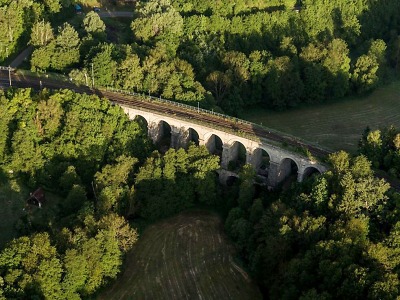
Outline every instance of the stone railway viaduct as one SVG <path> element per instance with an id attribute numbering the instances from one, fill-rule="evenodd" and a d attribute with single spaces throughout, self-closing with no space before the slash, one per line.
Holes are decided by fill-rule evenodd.
<path id="1" fill-rule="evenodd" d="M 205 122 L 203 125 L 192 123 L 188 120 L 179 119 L 174 116 L 165 115 L 161 113 L 151 112 L 116 102 L 128 114 L 131 119 L 140 118 L 146 123 L 149 136 L 156 144 L 167 136 L 170 142 L 168 146 L 176 149 L 181 147 L 185 148 L 191 140 L 199 145 L 205 145 L 210 152 L 219 155 L 221 159 L 221 170 L 219 173 L 221 181 L 225 181 L 228 176 L 237 176 L 237 174 L 228 171 L 230 162 L 238 163 L 236 162 L 251 164 L 259 174 L 264 177 L 266 184 L 271 187 L 275 187 L 284 181 L 289 175 L 297 175 L 297 181 L 301 182 L 304 178 L 316 172 L 323 173 L 327 169 L 323 164 L 312 161 L 306 157 L 274 145 L 270 140 L 260 138 L 256 141 L 207 126 Z M 77 87 L 74 85 L 56 82 L 52 82 L 46 79 L 42 79 L 43 83 L 52 88 L 70 88 L 84 92 L 91 92 L 90 90 Z M 20 78 L 12 74 L 13 81 L 18 85 L 42 88 L 42 86 L 38 86 L 36 78 Z M 9 69 L 0 65 L 0 72 Z M 0 80 L 0 89 L 3 83 Z M 7 86 L 8 81 L 4 84 Z"/>
<path id="2" fill-rule="evenodd" d="M 326 167 L 320 163 L 312 161 L 306 157 L 288 150 L 280 148 L 265 140 L 254 141 L 237 135 L 202 125 L 192 123 L 188 120 L 182 120 L 174 117 L 130 107 L 119 104 L 130 119 L 141 119 L 146 123 L 149 137 L 156 143 L 160 142 L 163 138 L 170 142 L 170 147 L 177 149 L 183 147 L 187 147 L 188 143 L 192 141 L 199 145 L 205 145 L 211 153 L 220 155 L 221 159 L 221 174 L 226 177 L 234 173 L 227 172 L 230 162 L 238 162 L 251 164 L 255 169 L 259 175 L 263 176 L 268 186 L 275 187 L 284 181 L 289 175 L 297 175 L 297 181 L 301 182 L 306 177 L 317 172 L 322 173 L 326 171 Z"/>

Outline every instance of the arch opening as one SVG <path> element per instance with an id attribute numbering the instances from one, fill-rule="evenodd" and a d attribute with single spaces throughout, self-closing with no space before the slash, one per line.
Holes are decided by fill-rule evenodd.
<path id="1" fill-rule="evenodd" d="M 214 134 L 212 134 L 209 138 L 206 143 L 206 147 L 210 153 L 222 157 L 223 145 L 221 138 Z"/>
<path id="2" fill-rule="evenodd" d="M 199 146 L 199 135 L 196 130 L 192 129 L 194 128 L 189 128 L 188 131 L 188 136 L 187 141 L 188 143 L 192 142 L 196 145 Z"/>
<path id="3" fill-rule="evenodd" d="M 262 148 L 258 148 L 253 151 L 252 163 L 256 171 L 258 176 L 268 177 L 268 174 L 270 166 L 270 157 L 268 153 L 263 149 Z"/>
<path id="4" fill-rule="evenodd" d="M 158 137 L 156 143 L 157 148 L 158 148 L 161 153 L 165 153 L 170 148 L 171 144 L 171 126 L 166 122 L 162 120 L 161 120 L 158 125 Z"/>
<path id="5" fill-rule="evenodd" d="M 235 170 L 245 165 L 246 161 L 246 156 L 247 152 L 245 146 L 241 143 L 237 141 L 236 141 L 231 145 L 230 150 L 230 158 L 228 166 L 228 170 L 234 171 Z"/>
<path id="6" fill-rule="evenodd" d="M 145 131 L 147 135 L 148 129 L 148 123 L 146 119 L 144 117 L 140 115 L 136 115 L 134 119 L 134 121 L 138 123 L 141 129 Z"/>
<path id="7" fill-rule="evenodd" d="M 303 173 L 302 180 L 304 180 L 308 178 L 310 178 L 316 175 L 320 175 L 321 173 L 318 169 L 312 166 L 310 166 L 305 169 Z"/>
<path id="8" fill-rule="evenodd" d="M 232 186 L 236 184 L 237 183 L 238 183 L 239 178 L 236 176 L 228 176 L 226 180 L 226 185 L 228 186 Z"/>
<path id="9" fill-rule="evenodd" d="M 281 161 L 278 174 L 279 182 L 281 182 L 283 186 L 283 188 L 288 188 L 292 182 L 296 182 L 297 181 L 298 171 L 298 167 L 296 163 L 293 159 L 289 158 L 286 158 Z"/>

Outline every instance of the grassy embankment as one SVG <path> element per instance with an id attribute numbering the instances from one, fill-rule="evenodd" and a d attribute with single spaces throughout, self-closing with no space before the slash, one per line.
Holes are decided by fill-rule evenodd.
<path id="1" fill-rule="evenodd" d="M 233 261 L 234 249 L 224 234 L 220 218 L 213 213 L 202 211 L 184 213 L 166 220 L 161 221 L 148 227 L 132 250 L 128 254 L 124 265 L 125 270 L 113 285 L 108 287 L 97 299 L 232 299 L 261 299 L 261 294 L 246 272 Z"/>
<path id="2" fill-rule="evenodd" d="M 283 112 L 277 112 L 258 109 L 246 110 L 243 115 L 243 119 L 245 119 L 299 137 L 311 142 L 316 143 L 333 150 L 338 150 L 342 149 L 351 152 L 355 152 L 357 148 L 357 144 L 366 126 L 375 129 L 392 125 L 400 128 L 400 80 L 379 88 L 369 95 L 361 97 L 353 97 L 326 104 L 303 107 Z"/>

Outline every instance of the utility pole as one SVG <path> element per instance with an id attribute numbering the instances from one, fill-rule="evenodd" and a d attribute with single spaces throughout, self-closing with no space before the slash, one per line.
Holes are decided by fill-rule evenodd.
<path id="1" fill-rule="evenodd" d="M 12 86 L 11 75 L 11 68 L 9 65 L 8 69 L 9 73 L 8 71 L 9 75 L 9 86 L 11 87 Z"/>
<path id="2" fill-rule="evenodd" d="M 94 74 L 93 63 L 91 63 L 92 75 L 92 88 L 94 88 Z"/>

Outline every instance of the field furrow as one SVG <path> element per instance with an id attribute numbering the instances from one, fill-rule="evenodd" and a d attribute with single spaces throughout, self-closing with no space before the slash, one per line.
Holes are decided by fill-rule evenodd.
<path id="1" fill-rule="evenodd" d="M 218 216 L 212 213 L 203 211 L 195 212 L 187 212 L 152 225 L 146 229 L 136 245 L 127 256 L 124 271 L 114 284 L 104 290 L 98 299 L 215 299 L 221 300 L 226 299 L 261 299 L 261 295 L 257 287 L 250 279 L 246 272 L 233 262 L 234 248 L 222 231 L 221 221 Z"/>

